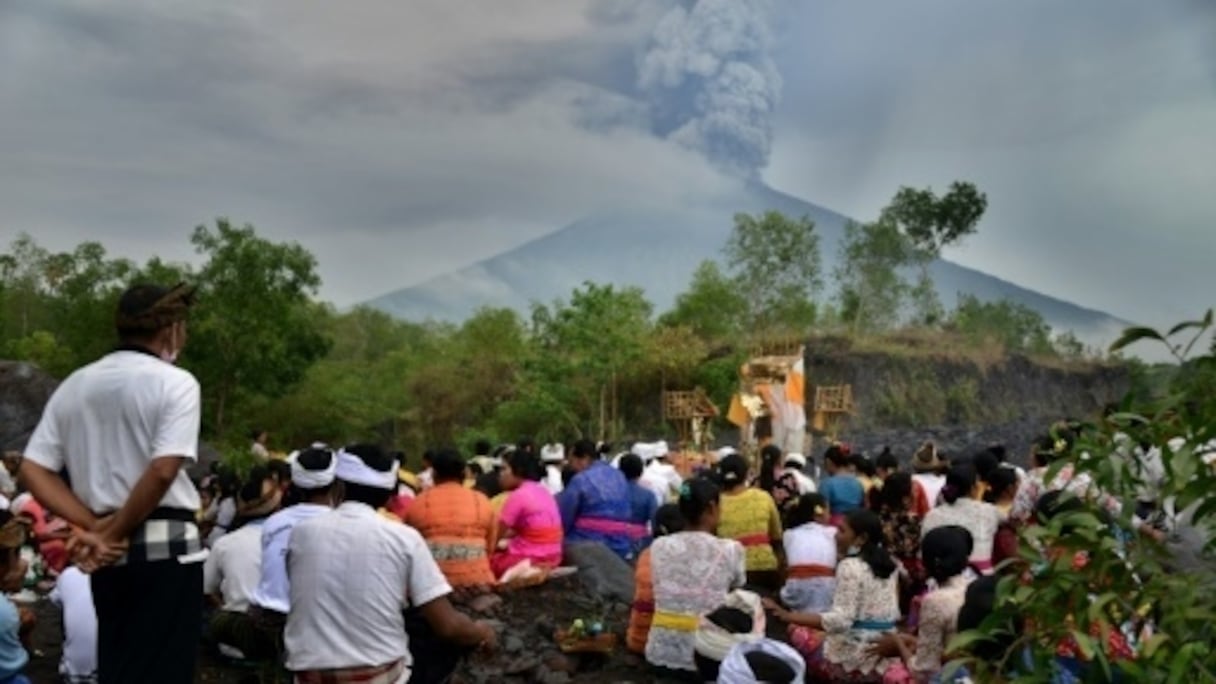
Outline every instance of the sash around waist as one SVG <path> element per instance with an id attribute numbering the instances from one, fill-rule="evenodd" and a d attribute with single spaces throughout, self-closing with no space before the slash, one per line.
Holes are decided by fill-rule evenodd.
<path id="1" fill-rule="evenodd" d="M 745 547 L 756 547 L 768 545 L 771 543 L 770 537 L 764 533 L 756 533 L 735 537 L 735 540 Z"/>
<path id="2" fill-rule="evenodd" d="M 561 544 L 563 536 L 563 529 L 559 526 L 554 527 L 532 528 L 525 528 L 517 537 L 524 541 L 535 544 Z"/>
<path id="3" fill-rule="evenodd" d="M 655 610 L 653 614 L 652 624 L 652 628 L 663 628 L 675 631 L 688 632 L 694 632 L 698 629 L 699 621 L 699 616 L 691 614 L 677 613 L 659 610 Z"/>
<path id="4" fill-rule="evenodd" d="M 825 565 L 815 564 L 798 564 L 789 566 L 787 577 L 789 579 L 829 578 L 834 577 L 834 569 Z"/>
<path id="5" fill-rule="evenodd" d="M 856 630 L 875 631 L 891 631 L 895 629 L 896 625 L 894 621 L 866 620 L 857 620 L 852 623 L 852 629 Z"/>
<path id="6" fill-rule="evenodd" d="M 575 522 L 574 527 L 580 530 L 594 532 L 612 536 L 627 536 L 632 538 L 636 535 L 637 524 L 625 521 L 593 516 L 579 517 Z"/>

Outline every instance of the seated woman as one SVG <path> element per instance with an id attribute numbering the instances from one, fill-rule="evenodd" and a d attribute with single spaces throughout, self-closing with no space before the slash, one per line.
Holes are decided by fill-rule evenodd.
<path id="1" fill-rule="evenodd" d="M 881 523 L 877 515 L 864 509 L 847 514 L 837 532 L 837 547 L 844 557 L 837 566 L 835 594 L 831 610 L 821 613 L 794 613 L 766 599 L 766 605 L 776 618 L 788 624 L 791 644 L 806 658 L 809 680 L 816 681 L 881 682 L 888 669 L 905 670 L 898 658 L 884 658 L 871 653 L 871 647 L 885 635 L 893 633 L 900 615 L 897 601 L 896 564 L 884 548 Z"/>
<path id="2" fill-rule="evenodd" d="M 886 548 L 902 567 L 900 589 L 900 609 L 907 615 L 913 599 L 923 591 L 926 579 L 920 555 L 922 520 L 912 510 L 915 505 L 914 482 L 910 474 L 898 472 L 889 476 L 872 498 L 882 523 Z"/>
<path id="3" fill-rule="evenodd" d="M 563 533 L 560 515 L 555 498 L 540 482 L 544 475 L 544 469 L 537 456 L 526 451 L 512 451 L 507 454 L 499 474 L 500 484 L 507 496 L 499 515 L 499 538 L 506 541 L 506 550 L 496 550 L 491 560 L 491 567 L 496 577 L 500 577 L 513 567 L 528 560 L 533 566 L 547 568 L 557 567 L 561 563 Z"/>
<path id="4" fill-rule="evenodd" d="M 901 655 L 914 680 L 921 683 L 928 682 L 938 675 L 945 661 L 946 646 L 958 631 L 958 617 L 965 601 L 967 588 L 971 580 L 970 574 L 966 573 L 972 548 L 970 532 L 958 526 L 947 526 L 934 529 L 925 536 L 922 545 L 922 558 L 928 575 L 936 581 L 938 588 L 925 595 L 921 605 L 918 632 L 915 639 L 903 639 L 899 641 Z"/>
<path id="5" fill-rule="evenodd" d="M 5 594 L 21 591 L 28 564 L 21 557 L 21 548 L 26 540 L 25 526 L 7 510 L 0 510 L 0 657 L 0 684 L 30 684 L 30 680 L 21 673 L 30 659 L 22 640 L 23 618 L 18 608 Z"/>
<path id="6" fill-rule="evenodd" d="M 569 460 L 569 470 L 572 475 L 557 497 L 567 545 L 589 542 L 603 544 L 622 559 L 632 560 L 635 548 L 630 520 L 632 514 L 628 482 L 621 472 L 600 459 L 596 444 L 587 440 L 580 440 L 573 445 Z"/>
<path id="7" fill-rule="evenodd" d="M 743 547 L 736 541 L 716 537 L 714 533 L 719 523 L 721 508 L 719 487 L 708 479 L 696 478 L 681 485 L 677 504 L 687 524 L 685 530 L 657 539 L 649 548 L 652 569 L 655 611 L 645 650 L 646 660 L 653 666 L 678 677 L 695 678 L 695 636 L 701 616 L 715 609 L 732 589 L 739 587 L 745 580 L 745 557 Z"/>
<path id="8" fill-rule="evenodd" d="M 649 547 L 639 554 L 635 571 L 635 590 L 626 637 L 626 645 L 629 650 L 639 654 L 644 654 L 646 643 L 654 613 L 654 599 L 652 570 Z M 682 531 L 685 526 L 685 521 L 676 504 L 665 504 L 656 511 L 653 531 L 655 539 Z"/>
<path id="9" fill-rule="evenodd" d="M 434 486 L 418 495 L 407 511 L 404 522 L 413 527 L 423 536 L 435 560 L 454 590 L 459 593 L 475 593 L 487 590 L 496 582 L 488 560 L 496 546 L 498 530 L 496 517 L 487 498 L 482 494 L 464 486 L 465 464 L 459 453 L 447 448 L 435 454 L 432 461 Z"/>
<path id="10" fill-rule="evenodd" d="M 721 520 L 716 533 L 721 537 L 738 541 L 746 550 L 747 583 L 773 589 L 780 587 L 779 562 L 775 548 L 779 550 L 782 537 L 782 526 L 779 512 L 772 496 L 768 492 L 747 486 L 748 463 L 741 455 L 730 455 L 718 462 L 718 470 L 725 489 L 722 496 Z"/>
<path id="11" fill-rule="evenodd" d="M 783 534 L 783 545 L 788 559 L 787 579 L 780 593 L 781 602 L 794 612 L 824 612 L 830 609 L 835 586 L 835 572 L 837 560 L 836 529 L 827 525 L 828 517 L 826 502 L 820 494 L 804 494 L 798 499 L 789 516 L 790 528 Z"/>
<path id="12" fill-rule="evenodd" d="M 824 452 L 825 469 L 829 476 L 823 479 L 819 486 L 819 493 L 823 495 L 827 501 L 832 524 L 838 526 L 842 518 L 850 512 L 863 508 L 865 499 L 865 488 L 855 471 L 855 465 L 847 447 L 843 445 L 833 445 Z"/>
<path id="13" fill-rule="evenodd" d="M 937 528 L 952 525 L 963 527 L 972 535 L 973 549 L 970 560 L 971 565 L 984 574 L 991 574 L 994 566 L 992 561 L 993 545 L 997 530 L 1004 518 L 994 505 L 974 499 L 978 489 L 975 470 L 969 463 L 952 466 L 946 477 L 946 482 L 941 492 L 941 503 L 927 514 L 922 525 L 922 537 Z"/>

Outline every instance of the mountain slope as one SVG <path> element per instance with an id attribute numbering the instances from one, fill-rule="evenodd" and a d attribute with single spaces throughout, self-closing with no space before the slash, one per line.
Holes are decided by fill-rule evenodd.
<path id="1" fill-rule="evenodd" d="M 368 304 L 404 319 L 460 320 L 482 306 L 507 307 L 525 311 L 532 301 L 548 302 L 567 295 L 584 281 L 642 286 L 659 311 L 665 310 L 688 284 L 693 270 L 703 259 L 717 258 L 731 231 L 733 213 L 774 209 L 793 216 L 810 216 L 819 231 L 824 264 L 831 265 L 848 218 L 824 208 L 755 183 L 737 193 L 706 205 L 652 210 L 629 209 L 590 216 L 556 232 L 489 259 L 420 284 L 378 297 Z M 941 259 L 932 265 L 933 276 L 946 307 L 953 306 L 958 293 L 970 293 L 984 300 L 1008 298 L 1038 310 L 1054 328 L 1073 330 L 1093 345 L 1111 340 L 1126 323 L 1110 315 L 1058 299 Z"/>

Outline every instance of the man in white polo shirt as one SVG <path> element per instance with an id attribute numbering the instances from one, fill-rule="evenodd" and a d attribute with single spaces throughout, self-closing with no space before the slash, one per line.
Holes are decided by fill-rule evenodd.
<path id="1" fill-rule="evenodd" d="M 290 608 L 284 634 L 288 669 L 294 673 L 296 684 L 342 684 L 346 683 L 399 684 L 409 679 L 413 665 L 402 611 L 414 605 L 439 637 L 466 646 L 492 648 L 497 636 L 489 625 L 473 621 L 454 609 L 447 597 L 452 591 L 418 531 L 378 514 L 396 488 L 398 464 L 373 445 L 352 446 L 337 453 L 336 478 L 342 483 L 343 501 L 336 509 L 296 524 L 290 535 L 287 558 L 290 587 Z"/>
<path id="2" fill-rule="evenodd" d="M 191 374 L 173 365 L 186 341 L 186 318 L 193 301 L 193 288 L 140 285 L 127 290 L 120 298 L 115 322 L 122 343 L 115 351 L 73 373 L 54 392 L 26 449 L 20 478 L 40 503 L 81 530 L 75 535 L 82 569 L 93 570 L 91 581 L 98 622 L 98 673 L 101 684 L 157 683 L 190 684 L 193 680 L 202 620 L 203 551 L 194 517 L 201 501 L 183 466 L 196 460 L 201 411 L 199 384 Z M 59 473 L 65 469 L 71 482 L 70 490 Z"/>

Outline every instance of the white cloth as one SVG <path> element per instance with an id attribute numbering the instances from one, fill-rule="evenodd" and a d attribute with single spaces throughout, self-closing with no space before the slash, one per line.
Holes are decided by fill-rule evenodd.
<path id="1" fill-rule="evenodd" d="M 130 492 L 155 458 L 175 456 L 196 462 L 201 411 L 199 382 L 188 372 L 145 353 L 118 350 L 72 373 L 54 392 L 24 453 L 26 459 L 51 471 L 68 470 L 74 492 L 85 506 L 97 514 L 115 511 L 125 503 Z M 158 506 L 193 511 L 200 509 L 200 498 L 185 468 L 181 469 Z"/>
<path id="2" fill-rule="evenodd" d="M 666 503 L 671 496 L 677 494 L 682 483 L 683 479 L 673 465 L 667 463 L 661 460 L 653 460 L 646 466 L 639 481 L 639 485 L 654 493 L 660 505 Z"/>
<path id="3" fill-rule="evenodd" d="M 545 465 L 545 476 L 542 483 L 549 492 L 555 496 L 563 491 L 564 485 L 562 478 L 562 470 L 559 466 L 552 464 Z"/>
<path id="4" fill-rule="evenodd" d="M 399 463 L 395 460 L 388 471 L 382 472 L 373 469 L 366 465 L 362 459 L 355 455 L 339 450 L 335 455 L 336 464 L 335 475 L 337 479 L 347 482 L 380 489 L 395 490 L 398 478 Z"/>
<path id="5" fill-rule="evenodd" d="M 946 479 L 944 475 L 933 473 L 916 473 L 911 476 L 914 481 L 920 483 L 925 492 L 930 509 L 936 507 L 941 490 L 944 488 Z"/>
<path id="6" fill-rule="evenodd" d="M 420 534 L 411 527 L 385 519 L 367 505 L 347 501 L 334 510 L 297 524 L 288 543 L 288 570 L 291 606 L 284 633 L 288 669 L 294 671 L 362 667 L 389 663 L 404 658 L 408 664 L 413 664 L 404 627 L 403 608 L 428 604 L 452 591 Z"/>
<path id="7" fill-rule="evenodd" d="M 251 444 L 250 453 L 260 460 L 264 461 L 270 458 L 270 453 L 264 445 L 256 441 Z"/>
<path id="8" fill-rule="evenodd" d="M 258 585 L 260 577 L 262 550 L 261 544 L 262 522 L 258 521 L 246 524 L 237 530 L 225 535 L 215 543 L 204 564 L 204 594 L 221 594 L 223 610 L 237 612 L 247 612 L 254 592 Z"/>
<path id="9" fill-rule="evenodd" d="M 837 563 L 836 528 L 815 522 L 811 522 L 783 532 L 783 544 L 789 565 L 805 565 L 812 564 L 835 568 Z"/>
<path id="10" fill-rule="evenodd" d="M 70 566 L 61 573 L 48 599 L 63 610 L 62 622 L 65 638 L 59 669 L 60 674 L 66 678 L 83 678 L 97 674 L 97 619 L 93 601 L 90 578 L 74 566 Z"/>
<path id="11" fill-rule="evenodd" d="M 980 561 L 991 562 L 995 535 L 1003 518 L 999 510 L 991 504 L 968 498 L 960 498 L 952 504 L 942 503 L 929 511 L 923 519 L 921 534 L 922 538 L 934 529 L 946 526 L 958 526 L 967 530 L 972 536 L 973 549 L 970 558 L 971 562 Z"/>
<path id="12" fill-rule="evenodd" d="M 225 535 L 234 522 L 236 517 L 237 509 L 236 503 L 234 497 L 229 496 L 220 500 L 216 509 L 215 520 L 215 524 L 209 533 L 205 543 L 209 548 L 214 546 L 217 541 Z"/>
<path id="13" fill-rule="evenodd" d="M 329 486 L 335 480 L 337 468 L 338 459 L 331 456 L 328 467 L 321 470 L 309 470 L 298 463 L 298 451 L 288 458 L 291 466 L 291 478 L 294 485 L 303 489 L 319 489 Z"/>
<path id="14" fill-rule="evenodd" d="M 782 472 L 792 475 L 798 484 L 798 495 L 814 493 L 818 490 L 813 479 L 806 474 L 803 470 L 796 468 L 785 468 Z"/>
<path id="15" fill-rule="evenodd" d="M 565 460 L 564 447 L 562 444 L 545 444 L 541 450 L 541 461 L 544 463 L 559 463 Z"/>
<path id="16" fill-rule="evenodd" d="M 16 484 L 14 478 L 8 471 L 6 466 L 0 462 L 0 495 L 10 498 L 16 494 L 17 490 Z"/>
<path id="17" fill-rule="evenodd" d="M 287 573 L 287 550 L 292 531 L 297 524 L 332 510 L 329 506 L 306 503 L 301 503 L 282 510 L 269 517 L 262 525 L 261 538 L 261 566 L 258 584 L 252 595 L 252 604 L 285 614 L 290 610 L 290 585 Z"/>
<path id="18" fill-rule="evenodd" d="M 757 641 L 741 643 L 733 647 L 721 664 L 718 680 L 719 684 L 754 684 L 759 683 L 745 657 L 750 653 L 761 652 L 777 657 L 790 666 L 794 673 L 793 682 L 804 682 L 806 669 L 805 662 L 800 654 L 787 644 L 769 639 L 762 639 Z"/>

